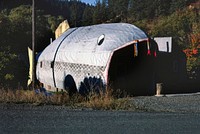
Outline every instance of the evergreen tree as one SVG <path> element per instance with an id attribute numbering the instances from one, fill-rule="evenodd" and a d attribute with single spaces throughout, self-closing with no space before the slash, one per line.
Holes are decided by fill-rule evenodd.
<path id="1" fill-rule="evenodd" d="M 102 18 L 101 13 L 101 4 L 100 0 L 96 0 L 96 4 L 93 15 L 93 23 L 96 24 L 102 23 L 101 16 Z"/>
<path id="2" fill-rule="evenodd" d="M 93 22 L 93 8 L 89 7 L 91 6 L 86 6 L 86 7 L 83 14 L 83 19 L 82 24 L 86 26 L 87 25 L 91 25 Z"/>
<path id="3" fill-rule="evenodd" d="M 183 6 L 184 8 L 186 4 L 186 0 L 172 0 L 170 8 L 170 12 L 172 13 L 178 10 L 182 10 L 183 8 Z"/>

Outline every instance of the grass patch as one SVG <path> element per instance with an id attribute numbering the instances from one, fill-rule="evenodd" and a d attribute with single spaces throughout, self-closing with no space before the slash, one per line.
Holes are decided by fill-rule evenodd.
<path id="1" fill-rule="evenodd" d="M 101 91 L 100 93 L 90 92 L 88 96 L 87 95 L 87 100 L 83 101 L 85 102 L 80 103 L 81 106 L 94 109 L 114 110 L 127 110 L 131 108 L 131 105 L 129 104 L 129 100 L 127 96 L 122 97 L 124 98 L 119 98 L 119 95 L 123 93 L 119 92 L 113 92 L 113 90 L 111 89 L 106 89 L 106 91 L 104 92 Z"/>
<path id="2" fill-rule="evenodd" d="M 69 106 L 73 108 L 89 108 L 101 110 L 127 110 L 131 108 L 128 97 L 119 98 L 119 92 L 117 93 L 110 89 L 106 89 L 106 91 L 98 93 L 92 92 L 91 92 L 86 96 L 84 97 L 79 94 L 76 94 L 70 97 L 67 92 L 63 92 L 55 93 L 51 96 L 47 96 L 43 93 L 35 93 L 35 91 L 29 90 L 10 90 L 0 89 L 0 102 L 3 103 L 25 103 L 37 105 L 62 105 Z"/>
<path id="3" fill-rule="evenodd" d="M 0 102 L 3 103 L 28 103 L 40 105 L 41 104 L 61 105 L 66 104 L 64 103 L 68 102 L 69 98 L 67 95 L 68 94 L 60 94 L 60 93 L 52 95 L 53 96 L 46 96 L 46 95 L 42 93 L 36 94 L 35 91 L 27 90 L 12 90 L 8 89 L 8 90 L 1 89 L 0 92 Z"/>

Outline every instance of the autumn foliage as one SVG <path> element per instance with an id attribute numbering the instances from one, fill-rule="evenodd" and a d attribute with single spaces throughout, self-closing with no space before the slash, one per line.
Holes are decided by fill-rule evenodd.
<path id="1" fill-rule="evenodd" d="M 200 64 L 199 60 L 200 56 L 200 33 L 195 33 L 197 34 L 191 34 L 189 35 L 190 43 L 189 48 L 183 50 L 184 53 L 186 54 L 188 67 L 188 71 L 193 71 L 197 69 L 198 67 L 199 69 Z"/>

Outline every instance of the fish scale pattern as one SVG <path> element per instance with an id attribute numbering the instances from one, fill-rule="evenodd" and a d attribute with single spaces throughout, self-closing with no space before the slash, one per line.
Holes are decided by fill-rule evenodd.
<path id="1" fill-rule="evenodd" d="M 70 74 L 75 80 L 79 82 L 75 84 L 79 87 L 81 83 L 82 82 L 83 82 L 86 77 L 93 77 L 100 78 L 105 82 L 104 80 L 103 73 L 105 71 L 105 67 L 103 66 L 98 66 L 83 64 L 70 63 L 64 62 L 55 62 L 54 65 L 54 70 L 56 70 L 55 73 L 57 78 L 63 78 L 64 75 Z M 51 69 L 51 62 L 49 61 L 43 61 L 42 64 L 42 68 L 45 69 Z M 65 73 L 65 74 L 62 73 L 66 72 Z"/>

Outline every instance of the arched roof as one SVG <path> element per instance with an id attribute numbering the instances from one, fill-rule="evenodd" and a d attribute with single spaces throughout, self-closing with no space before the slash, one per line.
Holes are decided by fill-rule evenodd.
<path id="1" fill-rule="evenodd" d="M 117 48 L 124 44 L 133 40 L 147 38 L 146 34 L 141 30 L 135 26 L 130 24 L 124 23 L 113 23 L 109 24 L 102 24 L 89 26 L 71 29 L 65 32 L 62 37 L 58 39 L 58 43 L 59 42 L 67 35 L 69 36 L 64 40 L 62 45 L 59 49 L 65 49 L 73 51 L 85 51 L 83 50 L 92 51 L 112 51 Z M 100 45 L 97 44 L 98 38 L 102 35 L 106 36 L 102 44 Z M 70 31 L 74 30 L 72 33 Z M 67 34 L 71 33 L 70 35 Z"/>
<path id="2" fill-rule="evenodd" d="M 89 56 L 90 58 L 92 54 L 94 58 L 101 56 L 99 57 L 106 57 L 104 62 L 103 60 L 99 61 L 104 63 L 103 66 L 107 62 L 109 54 L 115 50 L 116 49 L 123 46 L 125 44 L 134 40 L 137 40 L 147 38 L 147 35 L 141 30 L 137 27 L 133 25 L 125 23 L 112 23 L 110 24 L 102 24 L 83 27 L 75 28 L 71 28 L 65 32 L 57 39 L 50 44 L 43 52 L 41 56 L 42 57 L 46 60 L 50 60 L 54 59 L 56 52 L 56 59 L 59 61 L 70 62 L 74 63 L 76 62 L 81 63 L 83 62 L 87 64 L 92 64 L 92 65 L 96 64 L 96 63 L 87 62 Z M 104 38 L 102 44 L 98 46 L 98 42 L 99 38 Z M 101 63 L 97 63 L 98 66 L 98 64 L 102 64 Z"/>

